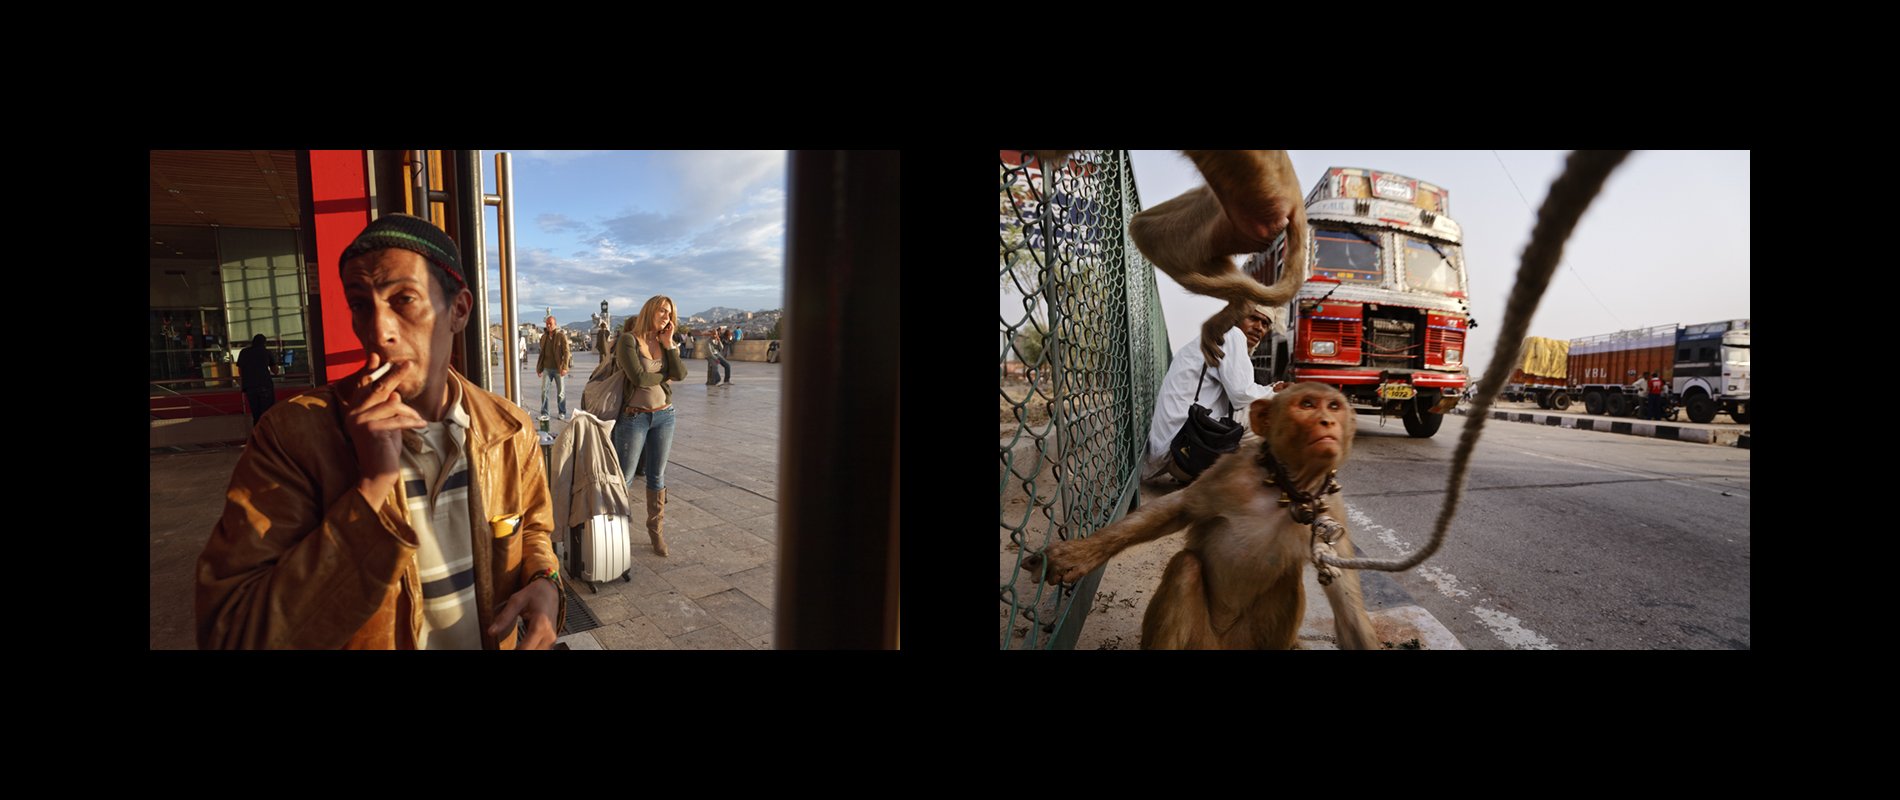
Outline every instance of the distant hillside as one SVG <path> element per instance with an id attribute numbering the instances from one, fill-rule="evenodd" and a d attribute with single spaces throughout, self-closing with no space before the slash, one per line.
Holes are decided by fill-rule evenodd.
<path id="1" fill-rule="evenodd" d="M 738 309 L 723 307 L 715 307 L 704 311 L 687 315 L 688 318 L 695 317 L 699 317 L 708 320 L 718 320 L 745 313 L 744 309 Z"/>

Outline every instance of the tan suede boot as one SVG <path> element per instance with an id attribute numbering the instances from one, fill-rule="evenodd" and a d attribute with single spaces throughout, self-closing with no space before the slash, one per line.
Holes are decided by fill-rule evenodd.
<path id="1" fill-rule="evenodd" d="M 666 489 L 654 490 L 649 488 L 646 492 L 647 518 L 647 526 L 651 541 L 656 553 L 664 558 L 668 553 L 663 535 L 664 508 L 666 500 Z"/>

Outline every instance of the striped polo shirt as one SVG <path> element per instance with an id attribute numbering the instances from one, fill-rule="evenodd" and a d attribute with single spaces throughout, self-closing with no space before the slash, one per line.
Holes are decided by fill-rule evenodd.
<path id="1" fill-rule="evenodd" d="M 423 592 L 423 624 L 418 646 L 423 649 L 481 649 L 481 642 L 474 588 L 472 537 L 468 507 L 469 462 L 464 453 L 469 420 L 457 381 L 449 380 L 449 409 L 443 420 L 431 423 L 423 431 L 405 431 L 401 474 L 407 499 L 408 519 L 418 538 L 418 569 Z"/>

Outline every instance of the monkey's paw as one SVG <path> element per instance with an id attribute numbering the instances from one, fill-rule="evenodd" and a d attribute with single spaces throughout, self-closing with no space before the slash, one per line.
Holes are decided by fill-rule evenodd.
<path id="1" fill-rule="evenodd" d="M 1048 568 L 1044 579 L 1051 584 L 1072 583 L 1080 580 L 1099 565 L 1084 542 L 1072 541 L 1059 541 L 1052 544 L 1041 554 L 1036 554 L 1024 559 L 1022 568 L 1033 573 L 1039 571 L 1046 560 Z"/>

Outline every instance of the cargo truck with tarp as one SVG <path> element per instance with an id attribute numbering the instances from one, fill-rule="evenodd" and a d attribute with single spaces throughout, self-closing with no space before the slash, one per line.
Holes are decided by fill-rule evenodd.
<path id="1" fill-rule="evenodd" d="M 1257 381 L 1317 381 L 1338 387 L 1360 411 L 1399 416 L 1411 437 L 1430 437 L 1439 429 L 1445 413 L 1458 404 L 1469 376 L 1463 359 L 1467 329 L 1472 327 L 1461 227 L 1449 217 L 1448 191 L 1425 181 L 1378 170 L 1330 167 L 1305 199 L 1311 232 L 1307 273 L 1303 284 L 1252 357 Z M 1284 237 L 1272 249 L 1248 257 L 1242 268 L 1262 284 L 1274 284 L 1283 263 Z"/>
<path id="2" fill-rule="evenodd" d="M 1568 373 L 1567 362 L 1570 343 L 1566 341 L 1532 336 L 1523 341 L 1518 363 L 1501 393 L 1502 398 L 1515 402 L 1533 400 L 1544 409 L 1566 410 L 1571 402 L 1566 381 Z"/>

